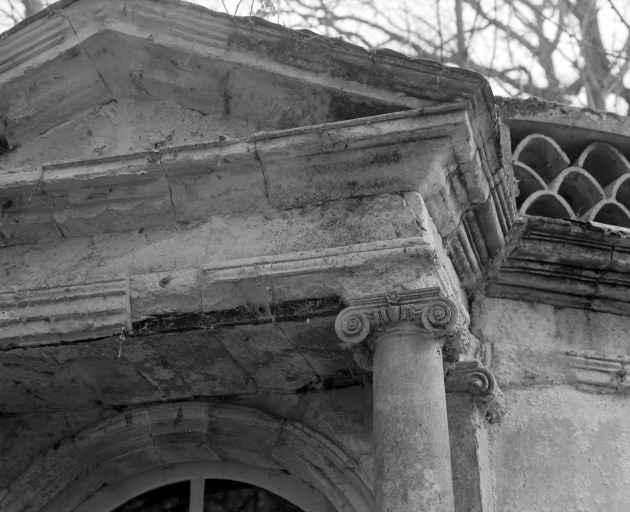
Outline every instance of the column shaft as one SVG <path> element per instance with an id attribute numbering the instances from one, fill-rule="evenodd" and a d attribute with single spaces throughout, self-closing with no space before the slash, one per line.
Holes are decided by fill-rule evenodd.
<path id="1" fill-rule="evenodd" d="M 452 512 L 454 508 L 445 390 L 440 343 L 431 335 L 412 324 L 401 323 L 386 330 L 377 337 L 375 345 L 373 376 L 374 386 L 375 496 L 380 512 Z"/>

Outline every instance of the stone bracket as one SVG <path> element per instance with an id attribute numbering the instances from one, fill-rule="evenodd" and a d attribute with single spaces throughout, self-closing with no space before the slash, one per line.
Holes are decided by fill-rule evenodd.
<path id="1" fill-rule="evenodd" d="M 445 384 L 446 392 L 468 392 L 474 396 L 485 418 L 492 424 L 501 422 L 507 411 L 507 402 L 497 383 L 493 374 L 478 361 L 463 361 L 455 363 L 449 367 L 445 376 Z"/>
<path id="2" fill-rule="evenodd" d="M 445 298 L 438 287 L 419 290 L 405 291 L 396 291 L 347 300 L 348 307 L 340 312 L 335 323 L 335 329 L 338 337 L 344 342 L 352 346 L 356 345 L 367 339 L 371 331 L 379 330 L 400 322 L 408 322 L 413 323 L 428 331 L 436 331 L 446 334 L 454 328 L 457 322 L 458 314 L 456 305 L 450 300 Z"/>

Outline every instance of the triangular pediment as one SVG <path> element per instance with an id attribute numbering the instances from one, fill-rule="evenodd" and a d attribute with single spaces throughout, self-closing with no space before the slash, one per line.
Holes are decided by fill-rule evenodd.
<path id="1" fill-rule="evenodd" d="M 4 34 L 0 42 L 0 112 L 4 152 L 0 157 L 0 167 L 30 166 L 52 161 L 115 155 L 167 146 L 243 137 L 259 132 L 321 124 L 463 101 L 482 106 L 491 98 L 485 79 L 471 72 L 445 67 L 436 63 L 410 59 L 392 52 L 370 52 L 345 42 L 280 27 L 257 18 L 236 18 L 178 1 L 137 1 L 130 7 L 125 1 L 93 2 L 78 0 L 58 2 Z"/>
<path id="2" fill-rule="evenodd" d="M 341 40 L 293 30 L 256 18 L 235 18 L 176 0 L 111 1 L 66 0 L 55 4 L 0 36 L 0 199 L 4 217 L 0 240 L 6 246 L 63 238 L 74 238 L 155 228 L 176 228 L 207 222 L 214 215 L 278 212 L 334 201 L 388 194 L 420 193 L 464 283 L 477 281 L 489 257 L 501 248 L 512 220 L 511 182 L 503 167 L 495 103 L 486 80 L 474 72 L 409 58 L 389 50 L 371 52 Z"/>

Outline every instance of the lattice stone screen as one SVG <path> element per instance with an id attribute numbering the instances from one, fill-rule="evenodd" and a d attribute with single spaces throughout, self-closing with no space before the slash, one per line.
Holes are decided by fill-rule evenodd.
<path id="1" fill-rule="evenodd" d="M 531 134 L 524 138 L 513 151 L 513 165 L 515 177 L 518 181 L 519 195 L 516 200 L 519 213 L 560 219 L 565 218 L 597 222 L 626 228 L 630 228 L 630 163 L 621 152 L 609 144 L 602 142 L 593 142 L 584 149 L 572 164 L 562 148 L 550 137 L 539 134 Z"/>

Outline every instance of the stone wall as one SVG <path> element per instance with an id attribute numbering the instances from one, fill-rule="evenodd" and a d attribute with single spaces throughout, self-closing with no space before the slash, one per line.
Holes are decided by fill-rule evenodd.
<path id="1" fill-rule="evenodd" d="M 484 298 L 474 304 L 473 320 L 475 334 L 492 348 L 492 368 L 509 402 L 509 412 L 502 424 L 489 427 L 489 441 L 493 480 L 495 510 L 504 512 L 547 511 L 627 511 L 630 496 L 630 404 L 625 376 L 630 350 L 627 343 L 630 336 L 630 318 L 621 316 L 505 299 Z"/>

